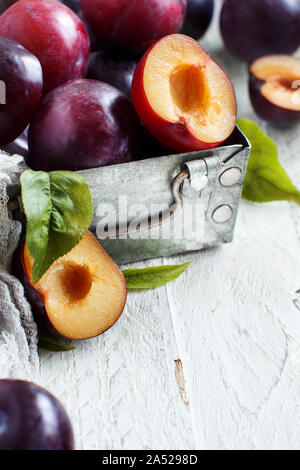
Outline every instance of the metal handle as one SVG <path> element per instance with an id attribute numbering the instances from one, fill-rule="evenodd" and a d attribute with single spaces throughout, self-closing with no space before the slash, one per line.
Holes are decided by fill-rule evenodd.
<path id="1" fill-rule="evenodd" d="M 188 169 L 185 169 L 178 174 L 174 179 L 172 183 L 171 190 L 173 195 L 174 201 L 173 205 L 166 212 L 158 214 L 158 220 L 154 221 L 152 217 L 148 217 L 147 226 L 145 227 L 143 223 L 140 223 L 141 229 L 131 228 L 129 223 L 127 226 L 123 227 L 118 226 L 116 230 L 114 230 L 113 236 L 117 238 L 126 235 L 130 235 L 143 232 L 154 228 L 160 226 L 167 221 L 173 218 L 178 211 L 182 208 L 182 196 L 180 190 L 180 188 L 184 181 L 188 179 L 190 175 Z M 108 238 L 111 236 L 108 232 L 107 234 Z"/>

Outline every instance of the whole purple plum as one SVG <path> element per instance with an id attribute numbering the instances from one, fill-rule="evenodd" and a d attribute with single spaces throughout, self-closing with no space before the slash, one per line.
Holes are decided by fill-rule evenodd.
<path id="1" fill-rule="evenodd" d="M 43 78 L 41 65 L 37 58 L 18 43 L 16 41 L 2 37 L 0 37 L 0 146 L 6 145 L 14 141 L 24 130 L 28 125 L 39 103 L 42 94 L 43 86 Z"/>
<path id="2" fill-rule="evenodd" d="M 57 88 L 44 97 L 30 125 L 28 134 L 29 152 L 26 162 L 32 169 L 48 171 L 55 170 L 79 170 L 120 163 L 128 162 L 134 159 L 139 145 L 138 141 L 140 134 L 140 122 L 130 101 L 121 91 L 108 84 L 94 80 L 82 79 L 66 83 Z"/>
<path id="3" fill-rule="evenodd" d="M 77 15 L 69 8 L 60 2 L 53 0 L 19 0 L 0 16 L 0 36 L 16 40 L 39 59 L 43 70 L 44 94 L 55 88 L 66 81 L 82 78 L 86 75 L 88 59 L 90 51 L 90 44 L 88 34 L 84 25 Z"/>
<path id="4" fill-rule="evenodd" d="M 74 440 L 72 428 L 70 421 L 64 409 L 57 399 L 45 390 L 31 383 L 19 380 L 7 379 L 2 379 L 0 382 L 0 450 L 74 450 Z"/>
<path id="5" fill-rule="evenodd" d="M 131 99 L 131 88 L 133 76 L 138 60 L 131 56 L 122 55 L 118 53 L 110 51 L 101 51 L 90 54 L 87 78 L 94 79 L 108 83 L 113 86 L 124 92 L 129 99 Z"/>
<path id="6" fill-rule="evenodd" d="M 291 54 L 295 52 L 300 45 L 300 0 L 225 0 L 221 14 L 221 31 L 226 46 L 231 53 L 244 61 L 251 62 L 259 57 L 271 54 Z"/>
<path id="7" fill-rule="evenodd" d="M 109 45 L 139 53 L 144 51 L 157 40 L 167 35 L 179 32 L 183 23 L 186 11 L 186 0 L 137 0 L 133 1 L 125 0 L 81 0 L 81 8 L 87 22 L 90 26 L 95 35 L 104 41 Z"/>
<path id="8" fill-rule="evenodd" d="M 214 0 L 188 0 L 187 5 L 187 10 L 184 24 L 181 32 L 197 40 L 201 38 L 206 32 L 211 23 L 213 17 L 214 9 Z"/>

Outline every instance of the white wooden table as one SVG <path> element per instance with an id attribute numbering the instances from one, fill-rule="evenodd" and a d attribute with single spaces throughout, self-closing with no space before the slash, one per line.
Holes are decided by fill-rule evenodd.
<path id="1" fill-rule="evenodd" d="M 73 421 L 77 449 L 300 449 L 300 295 L 297 309 L 297 291 L 300 287 L 300 208 L 286 202 L 261 205 L 242 202 L 233 244 L 197 254 L 141 263 L 137 266 L 178 263 L 191 259 L 193 263 L 188 272 L 171 284 L 147 293 L 130 293 L 126 309 L 118 323 L 108 332 L 101 337 L 81 343 L 73 353 L 41 353 L 41 384 L 54 393 L 65 405 Z M 230 57 L 224 49 L 215 25 L 209 32 L 202 43 L 231 76 L 236 88 L 239 106 L 239 116 L 257 119 L 254 115 L 248 99 L 246 66 Z M 300 128 L 280 132 L 260 123 L 278 145 L 281 161 L 296 184 L 300 187 Z"/>

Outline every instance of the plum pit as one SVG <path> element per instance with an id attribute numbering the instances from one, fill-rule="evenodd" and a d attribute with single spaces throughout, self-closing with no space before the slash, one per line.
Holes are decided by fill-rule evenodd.
<path id="1" fill-rule="evenodd" d="M 274 81 L 277 82 L 279 86 L 289 91 L 293 92 L 297 91 L 297 87 L 294 86 L 294 84 L 298 79 L 300 83 L 300 77 L 291 77 L 283 76 Z"/>
<path id="2" fill-rule="evenodd" d="M 92 278 L 90 273 L 87 267 L 83 266 L 73 263 L 66 263 L 58 266 L 57 275 L 57 279 L 61 286 L 64 295 L 69 303 L 76 302 L 82 300 L 87 296 L 91 289 L 92 283 Z"/>
<path id="3" fill-rule="evenodd" d="M 205 115 L 209 106 L 209 88 L 203 67 L 194 65 L 183 65 L 176 68 L 170 75 L 170 88 L 173 102 L 177 112 L 180 116 L 189 115 L 193 116 L 198 114 Z"/>

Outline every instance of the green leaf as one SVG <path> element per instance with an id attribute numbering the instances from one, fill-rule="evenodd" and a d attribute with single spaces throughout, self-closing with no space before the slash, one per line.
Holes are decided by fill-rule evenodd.
<path id="1" fill-rule="evenodd" d="M 58 352 L 61 351 L 70 351 L 75 349 L 75 347 L 74 346 L 63 343 L 58 342 L 46 334 L 39 331 L 38 337 L 39 337 L 38 347 L 45 350 L 50 351 Z"/>
<path id="2" fill-rule="evenodd" d="M 123 271 L 127 284 L 128 290 L 150 289 L 165 285 L 167 283 L 177 278 L 190 266 L 191 262 L 188 262 L 181 265 L 176 265 L 160 266 L 142 269 L 131 269 Z"/>
<path id="3" fill-rule="evenodd" d="M 27 169 L 21 176 L 21 186 L 22 200 L 27 221 L 26 242 L 31 255 L 34 259 L 33 272 L 33 281 L 35 285 L 47 270 L 56 260 L 70 251 L 79 243 L 91 223 L 93 212 L 92 198 L 87 181 L 81 175 L 69 171 L 37 172 Z"/>
<path id="4" fill-rule="evenodd" d="M 255 122 L 245 119 L 238 119 L 238 125 L 250 141 L 252 148 L 247 171 L 243 188 L 243 198 L 257 202 L 265 202 L 285 200 L 291 201 L 300 204 L 300 191 L 295 187 L 287 174 L 280 164 L 276 145 L 272 139 L 265 135 Z"/>

